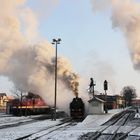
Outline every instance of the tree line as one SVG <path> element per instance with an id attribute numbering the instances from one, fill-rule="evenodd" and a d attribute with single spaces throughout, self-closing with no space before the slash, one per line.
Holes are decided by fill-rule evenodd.
<path id="1" fill-rule="evenodd" d="M 122 97 L 123 96 L 125 103 L 125 107 L 130 106 L 132 106 L 132 102 L 133 98 L 136 98 L 137 97 L 136 90 L 133 86 L 127 86 L 123 87 L 123 88 L 121 92 Z"/>

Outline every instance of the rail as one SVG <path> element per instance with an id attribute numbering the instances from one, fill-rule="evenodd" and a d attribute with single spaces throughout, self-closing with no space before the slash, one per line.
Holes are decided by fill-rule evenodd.
<path id="1" fill-rule="evenodd" d="M 114 131 L 112 135 L 111 134 L 107 134 L 105 135 L 109 135 L 108 140 L 114 140 L 117 134 L 117 133 L 121 126 L 124 126 L 129 121 L 129 117 L 133 115 L 132 114 L 136 111 L 132 110 L 126 110 L 122 112 L 118 114 L 117 114 L 108 121 L 101 126 L 103 126 L 107 125 L 106 127 L 102 128 L 95 132 L 91 132 L 80 137 L 79 140 L 86 140 L 84 139 L 90 140 L 88 139 L 96 140 L 100 137 L 105 130 L 114 125 L 119 127 Z M 119 137 L 120 138 L 122 138 L 126 136 L 126 134 L 124 134 Z M 127 134 L 128 135 L 132 130 Z"/>

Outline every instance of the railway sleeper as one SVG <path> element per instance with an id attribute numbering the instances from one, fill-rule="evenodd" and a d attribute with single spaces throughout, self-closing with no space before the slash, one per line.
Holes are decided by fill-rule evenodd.
<path id="1" fill-rule="evenodd" d="M 92 140 L 96 137 L 94 136 L 98 137 L 97 136 L 99 137 L 99 134 L 98 133 L 100 132 L 90 132 L 88 133 L 83 135 L 77 140 Z"/>
<path id="2" fill-rule="evenodd" d="M 123 140 L 128 137 L 128 133 L 124 133 L 117 139 L 119 140 Z"/>
<path id="3" fill-rule="evenodd" d="M 107 140 L 124 140 L 122 139 L 124 135 L 127 135 L 123 133 L 114 133 L 116 134 L 111 135 L 109 139 Z"/>
<path id="4" fill-rule="evenodd" d="M 102 132 L 97 132 L 88 137 L 89 140 L 96 140 L 99 136 L 100 138 L 101 133 Z"/>

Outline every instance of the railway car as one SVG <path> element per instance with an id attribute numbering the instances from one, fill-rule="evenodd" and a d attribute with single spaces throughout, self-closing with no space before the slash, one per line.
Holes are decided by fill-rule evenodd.
<path id="1" fill-rule="evenodd" d="M 70 104 L 70 114 L 73 119 L 83 119 L 84 118 L 85 110 L 84 104 L 81 98 L 75 97 L 77 98 L 73 98 L 72 102 Z"/>
<path id="2" fill-rule="evenodd" d="M 21 103 L 21 100 L 18 99 L 14 99 L 9 102 L 9 105 L 7 105 L 7 108 L 9 108 L 7 112 L 9 112 L 9 114 L 12 114 L 16 116 L 27 115 L 31 115 L 46 114 L 50 114 L 51 110 L 49 106 L 45 104 L 43 100 L 40 98 L 37 98 L 33 99 L 23 99 Z"/>
<path id="3" fill-rule="evenodd" d="M 34 108 L 31 106 L 22 106 L 22 109 L 21 107 L 17 107 L 13 106 L 10 111 L 10 113 L 16 116 L 24 116 L 28 115 L 26 116 L 31 115 L 35 115 L 46 114 L 50 114 L 51 110 L 50 107 L 46 106 L 35 106 Z"/>

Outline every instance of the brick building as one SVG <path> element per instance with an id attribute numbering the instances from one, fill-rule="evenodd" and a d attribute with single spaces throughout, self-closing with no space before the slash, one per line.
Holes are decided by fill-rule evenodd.
<path id="1" fill-rule="evenodd" d="M 6 94 L 7 93 L 0 93 L 0 110 L 1 112 L 5 112 L 8 100 L 8 98 Z"/>
<path id="2" fill-rule="evenodd" d="M 106 99 L 107 101 L 107 109 L 115 109 L 124 107 L 124 102 L 125 104 L 123 97 L 119 95 L 107 95 Z M 97 95 L 95 96 L 105 101 L 105 95 L 103 94 L 99 94 L 101 95 Z"/>

